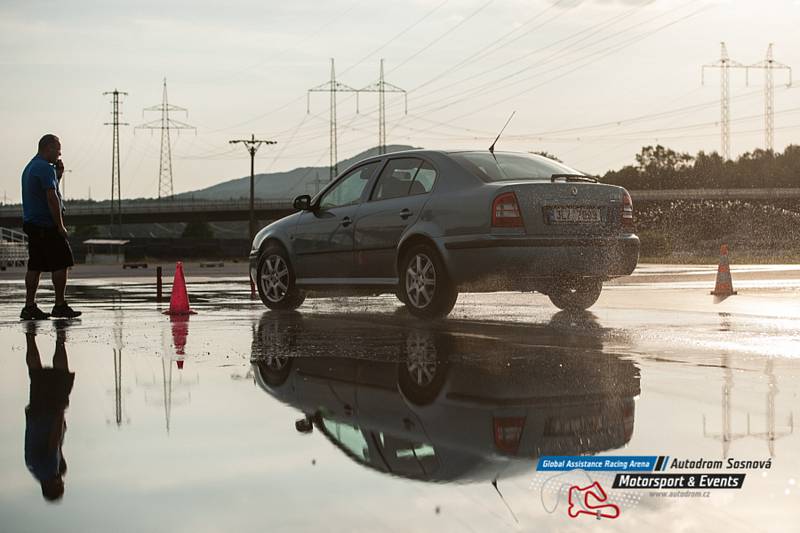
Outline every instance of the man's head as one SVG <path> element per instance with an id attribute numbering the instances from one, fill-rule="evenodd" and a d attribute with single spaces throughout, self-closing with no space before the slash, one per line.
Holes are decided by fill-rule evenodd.
<path id="1" fill-rule="evenodd" d="M 54 165 L 61 155 L 61 145 L 58 137 L 52 134 L 46 134 L 39 140 L 38 147 L 38 155 Z"/>

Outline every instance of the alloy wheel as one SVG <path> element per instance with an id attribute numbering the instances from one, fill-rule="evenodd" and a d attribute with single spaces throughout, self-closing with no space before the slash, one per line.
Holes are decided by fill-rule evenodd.
<path id="1" fill-rule="evenodd" d="M 260 277 L 261 288 L 267 300 L 277 303 L 283 300 L 287 293 L 289 285 L 289 272 L 288 267 L 284 259 L 279 255 L 274 254 L 267 257 L 264 262 Z"/>
<path id="2" fill-rule="evenodd" d="M 417 308 L 423 308 L 429 305 L 433 299 L 436 288 L 436 276 L 435 267 L 432 260 L 425 253 L 418 253 L 413 257 L 409 263 L 406 271 L 405 282 L 406 294 L 410 303 Z"/>
<path id="3" fill-rule="evenodd" d="M 407 356 L 406 365 L 408 373 L 417 386 L 424 387 L 429 386 L 436 376 L 438 360 L 436 348 L 432 341 L 430 334 L 414 331 L 409 336 L 406 341 Z"/>

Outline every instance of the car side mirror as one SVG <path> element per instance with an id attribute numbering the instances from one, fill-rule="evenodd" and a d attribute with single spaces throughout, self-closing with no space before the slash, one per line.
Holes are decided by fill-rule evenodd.
<path id="1" fill-rule="evenodd" d="M 313 422 L 310 416 L 306 415 L 304 418 L 300 419 L 295 422 L 295 427 L 298 432 L 302 434 L 310 434 L 313 430 Z"/>
<path id="2" fill-rule="evenodd" d="M 295 198 L 293 202 L 293 206 L 296 210 L 303 211 L 310 209 L 311 199 L 310 195 L 300 195 Z"/>

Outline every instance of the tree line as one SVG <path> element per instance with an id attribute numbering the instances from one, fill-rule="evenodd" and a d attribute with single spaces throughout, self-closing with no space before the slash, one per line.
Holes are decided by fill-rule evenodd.
<path id="1" fill-rule="evenodd" d="M 800 187 L 800 145 L 789 145 L 782 153 L 758 149 L 743 154 L 735 160 L 725 160 L 716 152 L 707 153 L 701 150 L 694 157 L 688 153 L 678 152 L 660 145 L 643 147 L 635 157 L 637 164 L 625 166 L 621 169 L 608 171 L 600 180 L 606 183 L 619 185 L 631 190 L 716 188 L 747 188 Z"/>

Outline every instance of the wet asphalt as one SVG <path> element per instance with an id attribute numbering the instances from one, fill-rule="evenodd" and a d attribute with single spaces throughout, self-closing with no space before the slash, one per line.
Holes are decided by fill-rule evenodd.
<path id="1" fill-rule="evenodd" d="M 714 268 L 643 264 L 634 276 L 609 284 L 597 304 L 586 314 L 559 313 L 543 295 L 512 293 L 462 294 L 448 319 L 425 323 L 409 315 L 394 297 L 309 299 L 296 313 L 268 312 L 239 277 L 187 269 L 191 306 L 198 313 L 182 320 L 165 316 L 166 302 L 155 302 L 155 286 L 150 274 L 80 278 L 71 285 L 68 298 L 85 316 L 73 321 L 18 322 L 23 287 L 9 276 L 0 285 L 0 341 L 4 347 L 0 379 L 0 511 L 3 531 L 416 531 L 642 531 L 796 531 L 800 513 L 800 447 L 794 425 L 800 406 L 800 273 L 794 266 L 743 266 L 732 269 L 737 296 L 713 298 Z M 770 467 L 748 467 L 742 489 L 691 491 L 608 490 L 609 500 L 620 508 L 619 518 L 569 517 L 567 488 L 596 481 L 609 488 L 614 476 L 603 472 L 536 472 L 537 459 L 544 455 L 653 455 L 684 459 L 767 461 Z M 62 346 L 75 377 L 64 419 L 64 498 L 49 504 L 25 463 L 26 408 L 31 399 L 29 357 L 35 347 L 45 368 Z M 41 301 L 52 297 L 45 283 Z"/>

